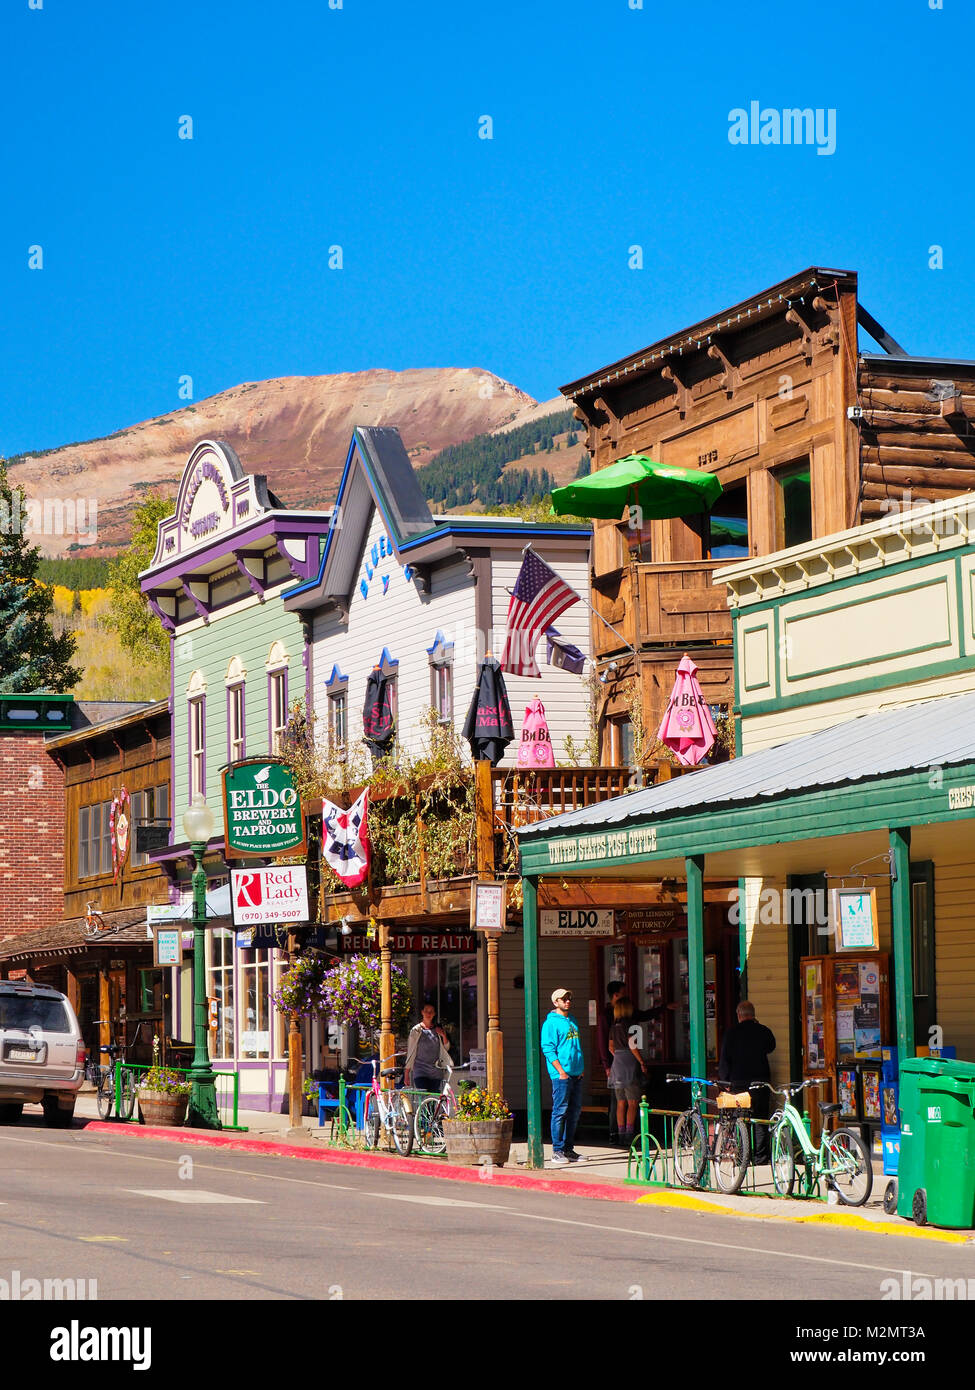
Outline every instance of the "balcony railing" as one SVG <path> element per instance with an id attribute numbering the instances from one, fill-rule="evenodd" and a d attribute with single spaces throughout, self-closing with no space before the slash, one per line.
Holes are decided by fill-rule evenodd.
<path id="1" fill-rule="evenodd" d="M 732 623 L 724 586 L 711 583 L 714 571 L 726 561 L 702 561 L 659 563 L 632 562 L 622 569 L 597 577 L 593 586 L 593 605 L 601 617 L 614 626 L 632 647 L 671 645 L 678 647 L 731 639 Z M 619 639 L 602 622 L 593 624 L 597 658 L 620 649 Z"/>

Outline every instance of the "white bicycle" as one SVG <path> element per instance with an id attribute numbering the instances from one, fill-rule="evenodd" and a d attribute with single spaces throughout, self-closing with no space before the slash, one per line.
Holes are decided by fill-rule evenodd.
<path id="1" fill-rule="evenodd" d="M 399 1068 L 390 1066 L 383 1068 L 381 1074 L 378 1059 L 371 1059 L 373 1070 L 372 1087 L 366 1095 L 364 1109 L 364 1139 L 367 1148 L 378 1149 L 381 1133 L 385 1130 L 391 1137 L 396 1151 L 404 1157 L 412 1152 L 414 1137 L 414 1119 L 411 1098 L 399 1089 L 382 1090 L 379 1077 L 394 1077 Z M 405 1056 L 401 1053 L 393 1056 Z"/>
<path id="2" fill-rule="evenodd" d="M 440 1095 L 431 1094 L 416 1105 L 414 1130 L 417 1148 L 423 1152 L 436 1155 L 446 1152 L 446 1141 L 443 1130 L 443 1120 L 453 1116 L 456 1110 L 456 1099 L 450 1083 L 453 1072 L 469 1070 L 469 1064 L 447 1068 Z"/>

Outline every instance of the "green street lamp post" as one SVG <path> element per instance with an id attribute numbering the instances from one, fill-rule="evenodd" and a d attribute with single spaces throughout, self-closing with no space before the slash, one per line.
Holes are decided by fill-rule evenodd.
<path id="1" fill-rule="evenodd" d="M 197 791 L 183 817 L 183 828 L 194 858 L 194 868 L 192 877 L 194 949 L 193 962 L 194 1014 L 194 1056 L 190 1073 L 191 1091 L 188 1112 L 188 1124 L 195 1127 L 216 1129 L 221 1127 L 216 1103 L 215 1078 L 210 1062 L 207 1038 L 207 1012 L 205 966 L 206 876 L 203 862 L 206 846 L 214 831 L 215 819 L 202 794 Z"/>

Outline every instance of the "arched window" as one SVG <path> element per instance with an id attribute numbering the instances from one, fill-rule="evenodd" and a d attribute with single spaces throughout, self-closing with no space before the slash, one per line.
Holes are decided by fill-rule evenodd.
<path id="1" fill-rule="evenodd" d="M 282 641 L 274 641 L 266 662 L 268 698 L 268 729 L 269 747 L 272 754 L 282 753 L 288 714 L 288 670 L 289 654 Z"/>
<path id="2" fill-rule="evenodd" d="M 246 728 L 245 707 L 245 689 L 246 671 L 239 657 L 235 656 L 228 665 L 225 681 L 227 696 L 227 754 L 228 762 L 235 762 L 245 757 Z"/>
<path id="3" fill-rule="evenodd" d="M 186 688 L 189 762 L 189 791 L 190 801 L 198 793 L 205 796 L 206 786 L 206 696 L 207 684 L 203 671 L 197 670 L 192 673 Z"/>

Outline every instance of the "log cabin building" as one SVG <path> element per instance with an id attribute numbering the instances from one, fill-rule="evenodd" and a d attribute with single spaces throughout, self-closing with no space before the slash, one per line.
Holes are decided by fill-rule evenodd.
<path id="1" fill-rule="evenodd" d="M 732 621 L 725 588 L 712 582 L 715 568 L 730 561 L 760 557 L 851 528 L 908 507 L 975 490 L 975 362 L 910 356 L 859 303 L 856 272 L 814 267 L 562 388 L 587 431 L 594 471 L 632 453 L 645 453 L 659 463 L 710 470 L 725 489 L 711 515 L 649 521 L 643 527 L 604 521 L 594 522 L 592 600 L 597 612 L 625 638 L 593 619 L 593 651 L 605 691 L 601 712 L 601 761 L 621 765 L 634 761 L 633 678 L 639 683 L 647 760 L 669 696 L 677 664 L 686 650 L 696 662 L 703 691 L 712 705 L 734 710 Z M 860 346 L 861 329 L 881 351 Z M 740 744 L 740 712 L 734 709 L 736 746 Z"/>

